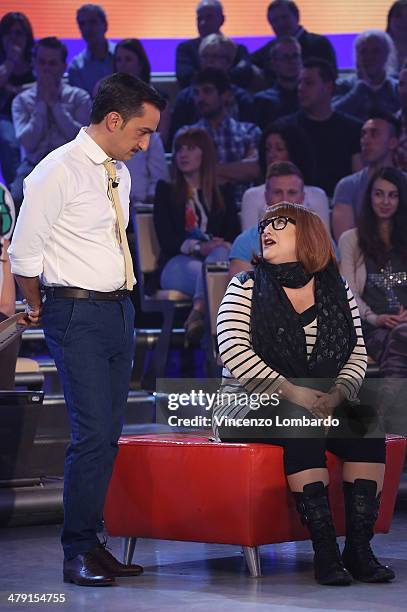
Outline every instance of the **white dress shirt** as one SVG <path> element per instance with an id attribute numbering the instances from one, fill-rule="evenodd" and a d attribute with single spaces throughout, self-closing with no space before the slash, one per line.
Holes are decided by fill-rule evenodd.
<path id="1" fill-rule="evenodd" d="M 52 152 L 38 164 L 24 182 L 24 198 L 9 251 L 13 274 L 31 277 L 39 276 L 43 284 L 49 286 L 71 286 L 106 292 L 122 288 L 125 283 L 125 269 L 123 252 L 117 239 L 115 210 L 107 194 L 107 173 L 102 163 L 109 157 L 86 132 L 86 128 L 82 128 L 75 139 Z M 119 181 L 118 189 L 126 227 L 129 220 L 129 197 L 131 182 L 129 171 L 123 162 L 116 162 L 116 170 Z"/>

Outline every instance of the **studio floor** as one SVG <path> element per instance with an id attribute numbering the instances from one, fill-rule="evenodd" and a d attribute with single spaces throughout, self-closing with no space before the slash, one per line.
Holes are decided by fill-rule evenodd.
<path id="1" fill-rule="evenodd" d="M 394 583 L 381 585 L 353 584 L 349 587 L 323 587 L 316 584 L 312 576 L 312 551 L 310 542 L 288 543 L 261 547 L 263 576 L 255 580 L 248 576 L 240 549 L 232 546 L 163 541 L 141 540 L 137 542 L 134 560 L 145 567 L 144 574 L 138 577 L 117 580 L 118 586 L 101 588 L 80 587 L 63 583 L 61 550 L 59 544 L 59 525 L 53 525 L 0 529 L 0 555 L 1 565 L 0 588 L 0 611 L 17 609 L 113 612 L 136 611 L 202 611 L 206 612 L 268 610 L 283 612 L 304 610 L 335 611 L 387 612 L 406 610 L 407 586 L 407 505 L 400 495 L 390 534 L 376 536 L 374 546 L 377 556 L 393 566 L 398 577 Z M 10 593 L 65 593 L 66 602 L 58 604 L 33 603 L 19 604 L 8 602 Z M 121 540 L 109 539 L 109 546 L 114 553 L 121 557 Z"/>

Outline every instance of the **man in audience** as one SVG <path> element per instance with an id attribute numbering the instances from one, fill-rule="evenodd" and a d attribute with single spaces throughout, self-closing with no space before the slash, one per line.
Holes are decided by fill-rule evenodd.
<path id="1" fill-rule="evenodd" d="M 312 209 L 312 205 L 305 200 L 304 183 L 302 175 L 298 168 L 292 162 L 274 162 L 269 166 L 266 179 L 265 191 L 265 195 L 267 206 L 272 206 L 284 201 L 299 204 L 303 204 L 308 208 Z M 233 244 L 229 255 L 230 265 L 230 277 L 242 271 L 247 271 L 252 269 L 251 262 L 254 254 L 258 254 L 260 249 L 259 235 L 257 224 L 241 233 L 235 240 Z"/>
<path id="2" fill-rule="evenodd" d="M 354 227 L 360 210 L 366 187 L 372 174 L 383 166 L 393 166 L 393 157 L 398 145 L 400 132 L 400 125 L 398 120 L 390 114 L 376 112 L 364 123 L 361 133 L 361 148 L 362 156 L 365 167 L 361 170 L 342 179 L 336 187 L 333 199 L 332 226 L 334 236 L 337 242 L 343 232 Z"/>
<path id="3" fill-rule="evenodd" d="M 25 91 L 16 96 L 12 105 L 12 117 L 17 138 L 24 149 L 25 154 L 10 189 L 17 210 L 21 204 L 23 196 L 23 180 L 30 173 L 37 163 L 53 150 L 74 138 L 82 126 L 87 124 L 90 115 L 91 101 L 86 91 L 69 85 L 63 82 L 62 78 L 66 68 L 67 47 L 57 37 L 48 37 L 39 40 L 34 48 L 33 59 L 34 68 L 37 76 L 37 83 Z"/>
<path id="4" fill-rule="evenodd" d="M 273 85 L 274 75 L 272 67 L 270 63 L 270 50 L 280 36 L 293 36 L 297 39 L 301 46 L 303 60 L 312 57 L 323 58 L 331 64 L 336 74 L 336 57 L 335 52 L 330 42 L 326 37 L 306 31 L 300 24 L 300 14 L 297 4 L 291 0 L 273 0 L 269 5 L 267 11 L 267 18 L 269 23 L 275 34 L 276 39 L 270 41 L 250 55 L 254 65 L 262 69 L 270 85 Z"/>
<path id="5" fill-rule="evenodd" d="M 356 38 L 355 45 L 356 65 L 358 74 L 358 78 L 349 92 L 337 100 L 334 105 L 336 109 L 349 114 L 364 121 L 368 118 L 371 110 L 376 109 L 394 113 L 399 109 L 399 101 L 397 89 L 397 79 L 391 74 L 394 74 L 396 57 L 394 45 L 389 35 L 379 30 L 369 30 L 361 34 Z"/>
<path id="6" fill-rule="evenodd" d="M 217 171 L 219 183 L 225 183 L 229 182 L 236 185 L 236 201 L 240 202 L 243 192 L 253 181 L 257 180 L 259 174 L 258 157 L 258 146 L 261 135 L 260 129 L 252 123 L 237 121 L 228 114 L 228 102 L 231 85 L 229 77 L 222 71 L 211 67 L 198 73 L 194 79 L 194 100 L 201 119 L 192 126 L 205 129 L 213 140 L 217 151 L 218 161 Z"/>
<path id="7" fill-rule="evenodd" d="M 313 172 L 313 184 L 323 189 L 331 197 L 338 181 L 345 176 L 361 168 L 360 149 L 360 134 L 361 122 L 332 108 L 332 97 L 335 85 L 335 71 L 329 63 L 321 59 L 310 59 L 305 61 L 300 77 L 298 92 L 301 110 L 282 121 L 302 131 L 308 142 L 312 156 Z"/>
<path id="8" fill-rule="evenodd" d="M 94 4 L 85 4 L 78 9 L 77 14 L 77 21 L 82 37 L 86 43 L 86 48 L 80 53 L 73 58 L 68 68 L 69 83 L 73 86 L 84 89 L 92 96 L 96 84 L 99 80 L 113 72 L 114 45 L 107 40 L 105 36 L 108 26 L 106 14 L 101 6 Z"/>
<path id="9" fill-rule="evenodd" d="M 298 101 L 297 88 L 302 64 L 301 57 L 301 48 L 297 39 L 291 36 L 282 36 L 270 50 L 270 59 L 272 68 L 275 75 L 275 85 L 271 88 L 260 92 L 255 95 L 255 118 L 257 124 L 263 129 L 282 116 L 296 112 L 298 109 Z"/>
<path id="10" fill-rule="evenodd" d="M 211 34 L 219 34 L 221 28 L 225 21 L 222 3 L 218 0 L 201 0 L 197 6 L 197 25 L 199 37 L 182 42 L 177 46 L 176 53 L 176 74 L 180 87 L 184 88 L 190 85 L 193 77 L 202 67 L 200 63 L 199 50 L 202 39 Z M 236 47 L 236 51 L 231 72 L 231 78 L 234 83 L 242 87 L 248 87 L 253 77 L 252 68 L 249 54 L 247 48 L 239 43 Z"/>
<path id="11" fill-rule="evenodd" d="M 402 69 L 399 75 L 398 91 L 400 106 L 400 111 L 395 115 L 399 120 L 401 125 L 401 129 L 399 143 L 395 156 L 395 166 L 404 171 L 407 171 L 407 66 Z"/>
<path id="12" fill-rule="evenodd" d="M 217 70 L 222 70 L 230 76 L 236 54 L 237 48 L 236 44 L 230 39 L 219 33 L 217 34 L 211 34 L 202 39 L 199 49 L 200 64 L 203 70 L 213 68 Z M 180 91 L 176 99 L 171 119 L 170 140 L 179 128 L 185 125 L 189 125 L 195 123 L 199 118 L 198 112 L 194 102 L 194 86 L 191 85 Z M 228 107 L 228 112 L 231 117 L 240 121 L 252 121 L 254 116 L 254 103 L 253 96 L 245 90 L 232 84 L 230 90 L 230 94 L 227 101 Z"/>

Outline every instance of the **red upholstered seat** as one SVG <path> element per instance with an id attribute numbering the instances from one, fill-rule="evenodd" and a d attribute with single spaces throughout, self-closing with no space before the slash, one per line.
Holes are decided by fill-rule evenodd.
<path id="1" fill-rule="evenodd" d="M 114 468 L 105 506 L 105 522 L 109 533 L 114 536 L 152 538 L 242 545 L 246 547 L 255 547 L 264 544 L 307 539 L 308 533 L 301 523 L 295 508 L 294 500 L 288 488 L 283 468 L 283 451 L 281 447 L 266 444 L 209 442 L 207 436 L 186 434 L 154 434 L 120 438 L 120 448 Z M 386 442 L 386 473 L 376 531 L 382 533 L 389 531 L 406 450 L 406 439 L 400 436 L 388 436 Z M 330 501 L 338 536 L 344 534 L 344 514 L 341 471 L 342 462 L 332 454 L 327 453 L 330 482 Z"/>

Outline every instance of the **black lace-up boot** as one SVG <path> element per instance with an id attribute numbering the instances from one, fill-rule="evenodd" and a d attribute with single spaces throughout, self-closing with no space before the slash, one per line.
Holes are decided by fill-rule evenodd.
<path id="1" fill-rule="evenodd" d="M 374 534 L 374 526 L 378 515 L 380 496 L 376 496 L 377 486 L 376 481 L 363 479 L 356 479 L 354 483 L 343 482 L 346 514 L 346 542 L 342 557 L 345 566 L 355 579 L 368 583 L 387 582 L 393 580 L 395 575 L 392 569 L 380 563 L 376 558 L 370 546 L 370 542 Z"/>
<path id="2" fill-rule="evenodd" d="M 302 521 L 309 529 L 315 554 L 314 559 L 314 566 L 315 578 L 318 583 L 324 585 L 349 585 L 352 581 L 350 574 L 344 567 L 336 540 L 336 535 L 328 502 L 327 489 L 322 482 L 315 482 L 304 486 L 303 493 L 294 493 L 298 510 Z"/>

